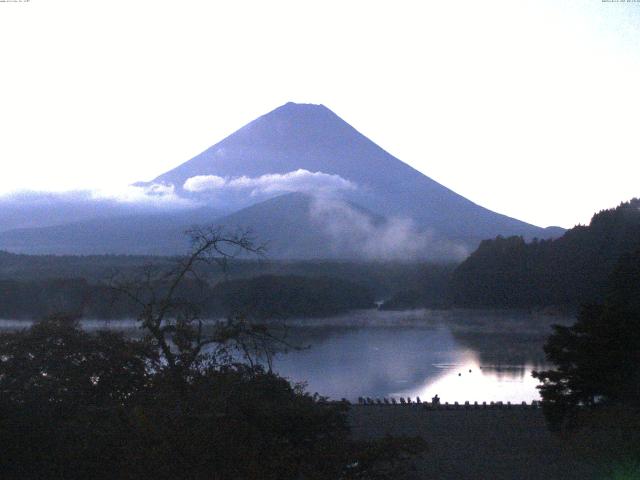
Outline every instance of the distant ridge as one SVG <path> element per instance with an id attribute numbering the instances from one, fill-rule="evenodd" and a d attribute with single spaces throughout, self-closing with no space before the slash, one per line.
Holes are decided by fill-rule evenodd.
<path id="1" fill-rule="evenodd" d="M 183 253 L 189 249 L 189 239 L 184 232 L 193 226 L 214 223 L 221 213 L 213 209 L 202 208 L 189 211 L 141 214 L 84 220 L 61 225 L 32 228 L 17 229 L 0 232 L 0 250 L 27 254 L 86 255 L 122 254 L 133 255 L 174 255 Z"/>

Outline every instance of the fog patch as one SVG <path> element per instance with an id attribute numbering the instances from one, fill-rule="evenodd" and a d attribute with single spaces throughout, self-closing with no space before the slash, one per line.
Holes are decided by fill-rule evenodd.
<path id="1" fill-rule="evenodd" d="M 162 207 L 191 207 L 196 205 L 191 200 L 183 198 L 177 195 L 174 184 L 156 183 L 146 185 L 134 185 L 96 189 L 57 191 L 24 190 L 9 192 L 0 195 L 0 206 L 20 205 L 24 206 L 29 205 L 33 206 L 62 203 L 78 203 L 93 202 L 134 204 Z"/>
<path id="2" fill-rule="evenodd" d="M 87 190 L 55 191 L 21 190 L 7 192 L 0 194 L 0 205 L 17 204 L 26 205 L 44 203 L 57 200 L 62 201 L 85 201 L 91 199 L 91 191 Z"/>
<path id="3" fill-rule="evenodd" d="M 398 217 L 382 218 L 335 197 L 321 195 L 313 197 L 310 207 L 311 221 L 319 227 L 328 237 L 334 254 L 348 256 L 355 254 L 367 260 L 390 260 L 443 259 L 460 260 L 466 257 L 469 252 L 463 245 L 437 238 L 433 233 L 419 229 L 412 219 Z"/>

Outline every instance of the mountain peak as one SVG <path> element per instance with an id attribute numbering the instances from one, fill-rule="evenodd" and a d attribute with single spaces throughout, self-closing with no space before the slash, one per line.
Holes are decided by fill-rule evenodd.
<path id="1" fill-rule="evenodd" d="M 315 111 L 324 110 L 328 110 L 330 111 L 327 107 L 322 104 L 304 103 L 298 103 L 290 101 L 280 106 L 276 110 L 282 109 L 297 110 L 317 110 Z"/>
<path id="2" fill-rule="evenodd" d="M 276 118 L 281 120 L 284 119 L 300 122 L 317 121 L 325 121 L 329 119 L 341 121 L 338 116 L 323 104 L 301 103 L 289 102 L 276 108 L 270 112 L 260 117 L 257 121 L 264 120 L 270 121 Z"/>

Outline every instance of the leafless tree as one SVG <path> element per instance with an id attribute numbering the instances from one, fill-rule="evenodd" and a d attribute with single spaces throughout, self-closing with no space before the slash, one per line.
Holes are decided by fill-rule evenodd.
<path id="1" fill-rule="evenodd" d="M 201 317 L 198 302 L 184 297 L 185 290 L 201 289 L 204 293 L 209 285 L 206 276 L 214 265 L 226 272 L 228 260 L 242 254 L 264 255 L 264 247 L 257 244 L 247 231 L 229 234 L 221 228 L 190 229 L 192 248 L 188 255 L 177 259 L 174 265 L 167 267 L 148 265 L 136 276 L 115 275 L 110 283 L 114 291 L 125 297 L 136 306 L 139 312 L 137 319 L 148 340 L 158 351 L 157 367 L 165 369 L 183 379 L 192 371 L 205 364 L 209 366 L 233 363 L 238 353 L 253 366 L 258 357 L 266 358 L 270 369 L 272 351 L 271 347 L 274 343 L 283 343 L 282 339 L 274 335 L 264 325 L 255 323 L 243 316 L 234 316 L 205 325 Z"/>

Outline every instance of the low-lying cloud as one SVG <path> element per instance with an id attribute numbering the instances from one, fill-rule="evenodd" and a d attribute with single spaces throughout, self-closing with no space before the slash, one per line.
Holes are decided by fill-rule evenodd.
<path id="1" fill-rule="evenodd" d="M 310 211 L 311 220 L 324 231 L 331 241 L 331 247 L 335 254 L 357 255 L 368 260 L 404 260 L 427 259 L 463 259 L 469 254 L 464 246 L 444 240 L 437 239 L 432 233 L 419 230 L 412 219 L 398 217 L 386 218 L 375 217 L 342 200 L 324 196 L 316 196 L 311 204 Z"/>
<path id="2" fill-rule="evenodd" d="M 318 171 L 313 173 L 303 168 L 283 174 L 267 174 L 257 177 L 250 177 L 244 176 L 232 178 L 226 178 L 214 175 L 200 175 L 192 177 L 186 180 L 183 186 L 185 190 L 195 193 L 218 192 L 228 189 L 235 190 L 246 190 L 253 196 L 261 194 L 300 192 L 309 193 L 320 193 L 324 194 L 355 189 L 356 185 L 352 182 L 336 174 L 329 174 Z"/>
<path id="3" fill-rule="evenodd" d="M 186 207 L 194 205 L 192 201 L 179 196 L 173 184 L 153 183 L 144 185 L 133 185 L 96 189 L 83 189 L 63 191 L 51 191 L 25 190 L 9 192 L 0 195 L 0 204 L 20 204 L 24 205 L 49 204 L 60 202 L 75 202 L 108 201 L 120 203 L 165 207 Z"/>
<path id="4" fill-rule="evenodd" d="M 196 204 L 191 200 L 179 197 L 172 185 L 152 184 L 145 186 L 129 186 L 118 188 L 95 190 L 77 190 L 57 192 L 37 191 L 13 191 L 0 196 L 0 231 L 19 228 L 42 227 L 92 219 L 152 212 L 171 211 L 193 208 Z"/>
<path id="5" fill-rule="evenodd" d="M 178 196 L 174 184 L 154 183 L 146 185 L 130 185 L 122 188 L 118 188 L 95 190 L 90 192 L 91 198 L 98 200 L 110 200 L 123 203 L 145 205 L 150 207 L 169 208 L 187 208 L 195 205 L 191 200 Z"/>
<path id="6" fill-rule="evenodd" d="M 186 191 L 197 193 L 211 191 L 223 188 L 226 184 L 226 180 L 222 177 L 214 175 L 199 175 L 191 177 L 184 182 L 183 187 Z"/>

